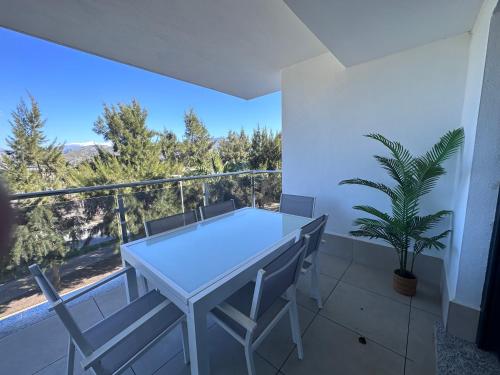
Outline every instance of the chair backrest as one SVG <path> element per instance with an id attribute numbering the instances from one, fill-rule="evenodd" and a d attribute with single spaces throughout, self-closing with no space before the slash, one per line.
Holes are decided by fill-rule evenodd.
<path id="1" fill-rule="evenodd" d="M 318 250 L 321 243 L 321 239 L 323 235 L 328 218 L 326 214 L 319 217 L 318 218 L 302 227 L 301 231 L 301 235 L 309 235 L 310 239 L 306 252 L 305 256 L 307 257 L 311 254 Z"/>
<path id="2" fill-rule="evenodd" d="M 270 308 L 272 304 L 286 292 L 292 285 L 296 285 L 300 272 L 309 240 L 309 236 L 303 236 L 298 242 L 285 244 L 288 248 L 278 257 L 258 272 L 250 316 L 252 319 L 256 320 L 265 312 Z"/>
<path id="3" fill-rule="evenodd" d="M 29 266 L 30 271 L 41 290 L 67 330 L 76 345 L 84 355 L 88 355 L 93 351 L 90 345 L 84 337 L 82 332 L 78 325 L 65 305 L 63 300 L 56 291 L 53 286 L 41 270 L 37 264 Z"/>
<path id="4" fill-rule="evenodd" d="M 148 236 L 154 235 L 160 233 L 171 230 L 190 224 L 194 223 L 198 221 L 196 210 L 192 210 L 187 212 L 169 216 L 158 219 L 148 221 L 144 223 L 146 234 Z"/>
<path id="5" fill-rule="evenodd" d="M 34 265 L 29 266 L 30 273 L 31 273 L 49 303 L 54 304 L 61 300 L 61 298 L 51 283 L 48 279 L 43 273 L 40 268 L 37 264 L 32 264 Z"/>
<path id="6" fill-rule="evenodd" d="M 200 207 L 201 216 L 203 220 L 233 211 L 236 209 L 234 199 L 231 200 L 220 202 L 205 206 Z"/>
<path id="7" fill-rule="evenodd" d="M 312 218 L 314 213 L 315 199 L 314 197 L 296 195 L 288 194 L 281 194 L 280 203 L 280 212 L 294 215 L 307 217 Z"/>

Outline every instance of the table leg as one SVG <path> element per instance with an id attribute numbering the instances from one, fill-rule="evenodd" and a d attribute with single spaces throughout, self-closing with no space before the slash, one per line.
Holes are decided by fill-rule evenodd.
<path id="1" fill-rule="evenodd" d="M 206 311 L 190 304 L 190 310 L 187 315 L 187 322 L 191 368 L 191 375 L 208 375 L 210 371 L 209 368 L 209 363 L 207 323 L 207 315 Z"/>
<path id="2" fill-rule="evenodd" d="M 126 285 L 127 299 L 128 303 L 129 303 L 138 298 L 139 293 L 138 292 L 138 284 L 137 279 L 136 272 L 135 268 L 129 266 L 128 264 L 124 263 L 124 266 L 128 266 L 130 267 L 128 271 L 126 273 Z"/>

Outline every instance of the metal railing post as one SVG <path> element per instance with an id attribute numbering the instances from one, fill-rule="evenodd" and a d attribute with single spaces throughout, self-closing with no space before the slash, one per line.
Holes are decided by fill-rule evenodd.
<path id="1" fill-rule="evenodd" d="M 184 197 L 183 192 L 183 183 L 181 179 L 179 182 L 180 192 L 181 204 L 182 208 L 182 212 L 185 213 Z"/>
<path id="2" fill-rule="evenodd" d="M 208 184 L 205 182 L 204 181 L 202 185 L 203 199 L 203 205 L 206 206 L 208 205 L 209 201 L 209 195 Z"/>
<path id="3" fill-rule="evenodd" d="M 125 208 L 122 194 L 118 194 L 117 199 L 119 217 L 123 243 L 127 243 L 128 241 L 128 235 L 126 219 Z"/>
<path id="4" fill-rule="evenodd" d="M 255 185 L 255 173 L 256 172 L 252 171 L 251 176 L 252 195 L 252 207 L 255 208 L 256 206 L 256 202 Z"/>

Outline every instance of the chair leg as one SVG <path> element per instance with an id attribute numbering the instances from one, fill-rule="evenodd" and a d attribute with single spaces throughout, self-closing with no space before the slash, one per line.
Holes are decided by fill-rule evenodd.
<path id="1" fill-rule="evenodd" d="M 75 350 L 75 346 L 70 336 L 69 340 L 67 358 L 67 375 L 73 375 L 74 369 Z"/>
<path id="2" fill-rule="evenodd" d="M 289 316 L 291 328 L 292 336 L 292 340 L 294 344 L 297 344 L 297 337 L 296 328 L 294 324 L 294 318 L 292 309 L 290 307 L 289 312 Z"/>
<path id="3" fill-rule="evenodd" d="M 248 375 L 256 375 L 255 363 L 254 362 L 252 345 L 250 343 L 246 343 L 245 348 L 245 353 L 246 361 L 247 365 Z"/>
<path id="4" fill-rule="evenodd" d="M 290 320 L 293 340 L 297 347 L 298 357 L 301 361 L 304 355 L 303 350 L 302 342 L 298 312 L 297 304 L 295 299 L 292 299 L 289 311 L 290 313 Z"/>
<path id="5" fill-rule="evenodd" d="M 189 345 L 188 342 L 189 342 L 188 337 L 187 322 L 183 320 L 181 323 L 182 337 L 182 342 L 184 357 L 184 362 L 186 365 L 190 363 Z"/>
<path id="6" fill-rule="evenodd" d="M 316 299 L 319 310 L 323 308 L 323 303 L 321 295 L 320 286 L 319 280 L 320 272 L 317 260 L 317 255 L 316 253 L 313 259 L 313 260 L 311 276 L 311 295 Z"/>
<path id="7" fill-rule="evenodd" d="M 145 294 L 149 292 L 149 287 L 147 279 L 142 275 L 140 277 L 142 285 L 142 286 L 144 293 Z"/>

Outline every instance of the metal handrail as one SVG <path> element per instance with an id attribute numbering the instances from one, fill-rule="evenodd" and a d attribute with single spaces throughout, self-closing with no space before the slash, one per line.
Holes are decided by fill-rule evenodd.
<path id="1" fill-rule="evenodd" d="M 87 192 L 91 192 L 105 190 L 116 190 L 125 188 L 155 185 L 194 180 L 210 179 L 213 178 L 249 174 L 253 176 L 257 174 L 274 174 L 281 173 L 281 170 L 244 170 L 246 171 L 230 172 L 206 175 L 201 175 L 169 178 L 163 179 L 139 181 L 127 183 L 112 184 L 62 189 L 22 193 L 17 193 L 9 195 L 9 200 L 22 200 L 26 199 L 60 195 L 67 195 Z"/>

